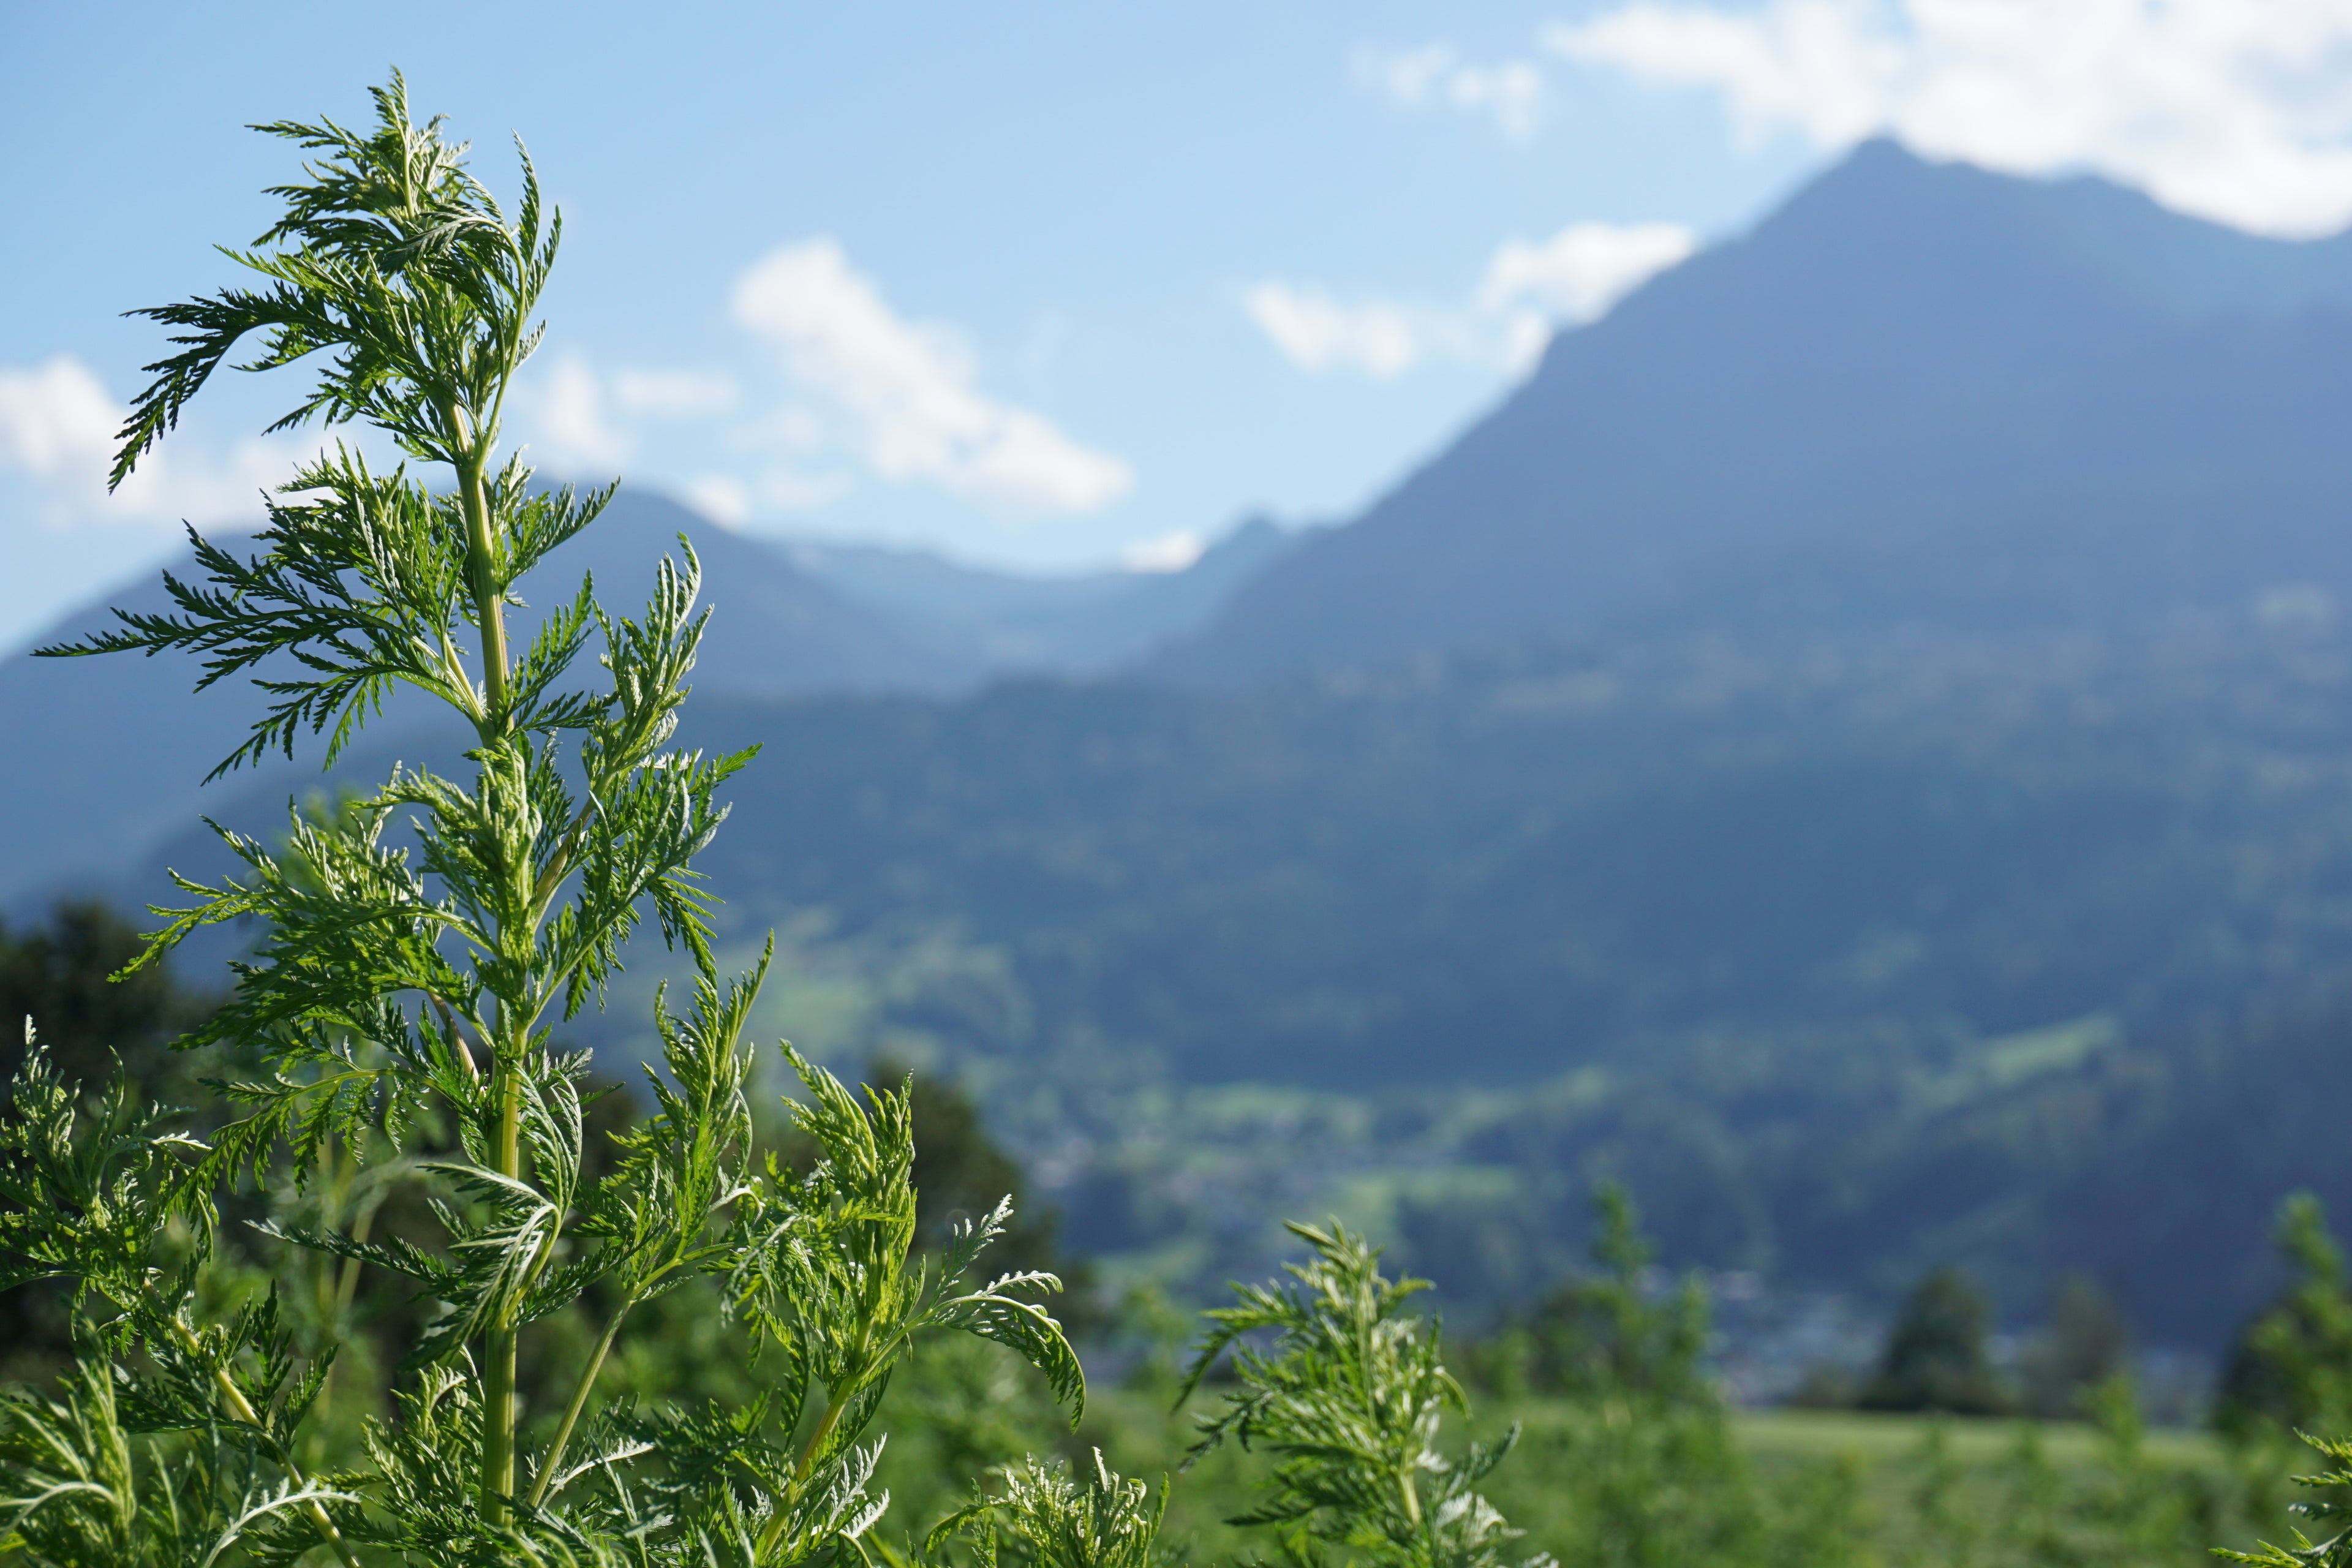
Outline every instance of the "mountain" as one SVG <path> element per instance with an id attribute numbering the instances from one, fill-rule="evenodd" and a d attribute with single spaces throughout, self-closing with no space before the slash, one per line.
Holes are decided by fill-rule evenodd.
<path id="1" fill-rule="evenodd" d="M 1234 529 L 1184 571 L 1034 579 L 959 566 L 928 553 L 765 540 L 720 528 L 656 492 L 622 489 L 600 519 L 521 584 L 525 599 L 553 605 L 585 574 L 593 575 L 609 609 L 624 614 L 649 590 L 654 561 L 688 535 L 704 564 L 706 602 L 716 607 L 695 678 L 704 697 L 827 692 L 946 692 L 970 689 L 1005 672 L 1086 675 L 1104 672 L 1204 623 L 1240 584 L 1288 552 L 1298 536 L 1259 518 Z M 216 689 L 192 699 L 193 661 L 124 658 L 45 659 L 22 652 L 0 661 L 0 732 L 39 738 L 32 762 L 0 786 L 0 907 L 23 907 L 78 880 L 115 877 L 160 836 L 182 829 L 223 792 L 196 786 L 257 709 L 249 689 Z M 170 608 L 159 575 L 149 575 L 72 614 L 42 634 L 35 647 L 72 641 L 114 623 L 110 605 L 153 613 Z M 316 760 L 269 760 L 255 771 L 276 799 L 317 783 Z M 407 708 L 397 697 L 376 738 L 401 737 Z"/>
<path id="2" fill-rule="evenodd" d="M 121 656 L 60 660 L 20 653 L 0 662 L 0 733 L 28 738 L 0 795 L 0 903 L 23 906 L 56 888 L 117 872 L 131 856 L 247 788 L 247 773 L 206 791 L 197 782 L 232 748 L 259 702 L 249 687 L 217 688 L 193 699 L 194 660 Z M 527 601 L 559 603 L 583 573 L 593 573 L 610 608 L 624 614 L 650 591 L 654 562 L 688 534 L 703 562 L 708 601 L 716 605 L 697 680 L 704 693 L 772 694 L 813 689 L 943 689 L 969 677 L 963 666 L 898 635 L 797 569 L 768 544 L 717 527 L 657 494 L 623 490 L 597 522 L 521 584 Z M 69 616 L 42 635 L 36 647 L 70 641 L 114 623 L 109 605 L 154 612 L 171 607 L 159 576 L 146 578 Z M 293 763 L 273 758 L 257 771 L 278 799 L 319 779 L 315 752 Z M 414 726 L 398 700 L 371 737 L 394 741 Z M 536 620 L 529 611 L 518 617 L 519 630 Z"/>
<path id="3" fill-rule="evenodd" d="M 782 941 L 755 1030 L 847 1067 L 878 1057 L 963 1073 L 1067 1211 L 1073 1238 L 1187 1288 L 1265 1272 L 1284 1215 L 1340 1215 L 1471 1300 L 1523 1295 L 1573 1254 L 1591 1179 L 1626 1176 L 1678 1265 L 1699 1262 L 1890 1302 L 1927 1265 L 1965 1262 L 2024 1319 L 2064 1268 L 2096 1268 L 2157 1343 L 2215 1345 L 2273 1284 L 2263 1217 L 2297 1185 L 2352 1215 L 2352 1152 L 2326 1123 L 2352 1086 L 2352 617 L 2344 503 L 2352 445 L 2331 439 L 2352 384 L 2346 242 L 2276 246 L 2187 222 L 2094 181 L 2043 185 L 1924 163 L 1867 147 L 1749 235 L 1663 277 L 1597 325 L 1562 335 L 1528 384 L 1356 523 L 1291 542 L 1189 640 L 1142 665 L 1160 679 L 970 680 L 974 660 L 1092 648 L 1081 612 L 1117 586 L 1004 584 L 902 556 L 812 555 L 710 536 L 718 626 L 762 592 L 736 644 L 714 643 L 681 734 L 699 746 L 762 745 L 705 861 L 731 957 Z M 235 727 L 131 662 L 98 686 L 0 714 L 37 743 L 4 853 L 126 868 L 125 902 L 217 863 L 184 789 Z M 641 1052 L 651 987 L 677 961 L 641 941 L 606 1012 L 566 1023 L 568 1039 Z M 574 553 L 625 606 L 677 513 L 654 507 Z M 209 792 L 225 821 L 267 832 L 297 773 Z M 357 779 L 436 739 L 388 723 L 351 763 Z"/>
<path id="4" fill-rule="evenodd" d="M 2352 586 L 2352 447 L 2340 434 L 2352 401 L 2352 236 L 2300 245 L 2256 238 L 2175 215 L 2094 178 L 2046 184 L 1923 161 L 1882 141 L 1864 146 L 1755 228 L 1656 279 L 1597 323 L 1559 334 L 1528 383 L 1350 524 L 1323 532 L 1249 584 L 1205 630 L 1151 662 L 1161 676 L 1229 681 L 1525 637 L 1653 627 L 2128 626 L 2189 605 L 2227 605 L 2290 584 L 2341 598 Z"/>
<path id="5" fill-rule="evenodd" d="M 2296 1187 L 2352 1216 L 2352 1157 L 2320 1110 L 2352 1091 L 2352 1055 L 2341 1050 L 2352 962 L 2352 629 L 2243 609 L 2119 634 L 1616 639 L 1427 658 L 1391 670 L 1211 690 L 1011 683 L 970 699 L 712 700 L 688 721 L 699 744 L 765 743 L 706 863 L 740 954 L 774 926 L 788 948 L 764 1029 L 854 1063 L 877 1054 L 948 1063 L 981 1085 L 1070 1212 L 1074 1240 L 1171 1273 L 1200 1292 L 1269 1264 L 1283 1215 L 1339 1214 L 1397 1243 L 1463 1307 L 1528 1292 L 1575 1257 L 1591 1181 L 1626 1178 L 1679 1266 L 1703 1264 L 1890 1304 L 1927 1267 L 1960 1261 L 2027 1320 L 2066 1269 L 2096 1270 L 2154 1343 L 2215 1348 L 2273 1285 L 2268 1215 Z"/>
<path id="6" fill-rule="evenodd" d="M 2027 1318 L 2066 1268 L 2096 1268 L 2157 1343 L 2215 1347 L 2270 1286 L 2269 1210 L 2297 1186 L 2352 1215 L 2352 1148 L 2326 1127 L 2352 1082 L 2342 1038 L 2352 966 L 2352 630 L 2241 612 L 2127 637 L 2042 636 L 1564 644 L 1426 658 L 1394 670 L 1207 689 L 1026 681 L 964 697 L 705 697 L 685 710 L 688 744 L 764 749 L 728 793 L 733 814 L 703 858 L 730 961 L 751 962 L 772 929 L 782 943 L 754 1030 L 850 1068 L 880 1056 L 963 1074 L 1069 1213 L 1072 1240 L 1203 1294 L 1272 1266 L 1282 1217 L 1334 1213 L 1395 1242 L 1463 1307 L 1526 1293 L 1576 1257 L 1591 1182 L 1626 1178 L 1678 1266 L 1698 1263 L 1892 1303 L 1923 1268 L 1959 1260 Z M 622 1056 L 644 1049 L 651 986 L 680 962 L 641 935 L 608 1010 L 566 1023 L 566 1037 Z M 222 862 L 195 827 L 146 858 L 130 895 L 152 895 L 165 863 L 202 875 Z M 228 819 L 267 832 L 283 805 L 266 792 L 225 804 Z"/>
<path id="7" fill-rule="evenodd" d="M 793 563 L 842 597 L 875 613 L 899 636 L 965 668 L 988 676 L 1027 674 L 1097 675 L 1114 671 L 1200 629 L 1241 585 L 1286 554 L 1301 536 L 1253 516 L 1219 539 L 1186 568 L 1171 572 L 1109 571 L 1051 577 L 1018 576 L 965 566 L 929 552 L 799 541 L 782 546 Z"/>

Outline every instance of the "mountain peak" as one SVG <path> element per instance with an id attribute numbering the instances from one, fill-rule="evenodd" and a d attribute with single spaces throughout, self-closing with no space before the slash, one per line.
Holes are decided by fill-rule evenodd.
<path id="1" fill-rule="evenodd" d="M 2285 581 L 2352 582 L 2334 499 L 2352 489 L 2352 465 L 2336 433 L 2352 401 L 2352 237 L 2298 243 L 2263 238 L 2179 215 L 2095 176 L 2035 181 L 1926 158 L 1884 139 L 1860 146 L 1751 230 L 1664 275 L 1595 324 L 1560 333 L 1528 383 L 1353 521 L 1311 539 L 1246 587 L 1206 633 L 1158 662 L 1162 674 L 1229 681 L 1497 640 L 1586 634 L 1692 615 L 1789 623 L 2143 615 Z"/>
<path id="2" fill-rule="evenodd" d="M 2315 308 L 2352 306 L 2352 236 L 2302 242 L 2262 237 L 2171 211 L 2144 194 L 2088 173 L 2045 179 L 2006 174 L 1964 162 L 1927 158 L 1891 138 L 1878 137 L 1862 143 L 1792 195 L 1738 245 L 1831 253 L 1850 260 L 1874 256 L 1882 264 L 1924 272 L 1965 268 L 2005 274 L 2028 268 L 2074 272 L 2083 282 L 2182 320 L 2226 316 L 2280 319 Z"/>

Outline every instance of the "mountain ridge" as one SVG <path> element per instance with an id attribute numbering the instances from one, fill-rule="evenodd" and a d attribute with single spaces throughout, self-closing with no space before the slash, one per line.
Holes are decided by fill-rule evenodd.
<path id="1" fill-rule="evenodd" d="M 114 655 L 59 659 L 22 653 L 0 661 L 0 733 L 39 736 L 47 765 L 19 770 L 6 785 L 0 836 L 0 900 L 20 906 L 112 870 L 114 861 L 190 823 L 207 804 L 261 782 L 291 794 L 320 783 L 316 743 L 299 748 L 296 761 L 273 754 L 208 791 L 198 782 L 235 747 L 263 699 L 242 679 L 191 697 L 197 671 L 194 659 Z M 876 625 L 756 542 L 717 527 L 663 497 L 624 489 L 599 521 L 521 584 L 527 599 L 560 604 L 583 574 L 593 574 L 608 605 L 627 614 L 650 588 L 655 560 L 676 552 L 680 532 L 692 538 L 719 610 L 705 638 L 704 681 L 710 689 L 765 695 L 817 686 L 946 688 L 955 673 L 942 659 Z M 173 608 L 159 572 L 105 594 L 44 631 L 35 647 L 70 643 L 115 624 L 113 606 L 155 614 Z M 379 739 L 454 746 L 446 719 L 397 692 L 371 731 Z M 163 568 L 185 577 L 193 563 L 184 558 Z M 516 615 L 519 630 L 539 619 L 529 608 Z"/>
<path id="2" fill-rule="evenodd" d="M 1222 538 L 1182 574 L 1103 574 L 1069 583 L 1036 582 L 939 564 L 951 576 L 946 591 L 982 602 L 932 613 L 901 584 L 858 586 L 844 573 L 811 569 L 803 548 L 725 529 L 656 491 L 623 488 L 599 520 L 520 584 L 527 602 L 562 603 L 583 574 L 593 575 L 608 607 L 625 615 L 649 588 L 655 562 L 688 536 L 701 560 L 711 617 L 694 680 L 705 696 L 767 697 L 810 691 L 956 693 L 1014 674 L 1096 676 L 1205 616 L 1241 579 L 1286 551 L 1297 536 L 1257 518 Z M 187 825 L 216 795 L 197 782 L 233 748 L 261 700 L 243 679 L 193 696 L 194 663 L 173 658 L 42 658 L 25 651 L 0 659 L 0 733 L 41 735 L 44 756 L 69 763 L 22 771 L 0 791 L 0 905 L 26 906 L 88 878 L 110 878 L 125 857 Z M 163 567 L 110 589 L 45 628 L 32 647 L 71 643 L 116 624 L 113 610 L 170 612 L 163 573 L 189 577 L 194 561 L 185 553 Z M 396 692 L 373 731 L 377 739 L 455 751 L 448 721 Z M 291 795 L 320 784 L 316 758 L 270 756 L 226 782 L 236 793 L 258 779 Z M 519 637 L 539 616 L 528 606 L 515 616 Z M 989 594 L 1013 600 L 1008 610 L 984 602 Z"/>
<path id="3" fill-rule="evenodd" d="M 1528 636 L 1593 633 L 1664 613 L 1748 616 L 1778 592 L 1817 593 L 1822 570 L 1915 542 L 1931 562 L 1972 532 L 2007 546 L 2005 580 L 1925 583 L 1948 607 L 1886 595 L 1933 573 L 1879 574 L 1876 600 L 1850 595 L 1838 614 L 1884 623 L 1926 615 L 2011 613 L 2021 566 L 2061 587 L 2053 610 L 2200 602 L 2208 573 L 2240 595 L 2278 580 L 2352 585 L 2342 506 L 2352 467 L 2326 414 L 2352 402 L 2352 236 L 2291 246 L 2199 224 L 2095 179 L 2044 184 L 1925 161 L 1882 142 L 1865 145 L 1754 228 L 1654 279 L 1597 323 L 1557 335 L 1528 382 L 1347 525 L 1318 536 L 1244 587 L 1209 627 L 1149 663 L 1158 677 L 1229 682 Z M 1738 577 L 1742 594 L 1693 595 L 1696 577 Z M 2089 577 L 2117 569 L 2129 583 L 2103 591 Z"/>

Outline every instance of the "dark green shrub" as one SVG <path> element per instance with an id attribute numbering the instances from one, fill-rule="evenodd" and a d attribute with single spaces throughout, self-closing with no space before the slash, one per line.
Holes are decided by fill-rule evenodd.
<path id="1" fill-rule="evenodd" d="M 1996 1380 L 1986 1349 L 1992 1312 L 1989 1300 L 1961 1270 L 1947 1267 L 1930 1272 L 1911 1290 L 1893 1325 L 1874 1372 L 1856 1400 L 1861 1408 L 1887 1411 L 1937 1411 L 1958 1415 L 1984 1415 L 2006 1413 L 2012 1404 Z"/>

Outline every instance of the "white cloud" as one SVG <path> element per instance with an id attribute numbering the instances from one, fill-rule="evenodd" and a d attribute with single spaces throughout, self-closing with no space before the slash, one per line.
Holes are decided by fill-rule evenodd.
<path id="1" fill-rule="evenodd" d="M 742 526 L 761 510 L 791 514 L 815 510 L 845 495 L 855 484 L 850 475 L 837 472 L 811 474 L 782 467 L 771 467 L 761 471 L 751 482 L 730 473 L 708 473 L 687 479 L 681 487 L 688 501 L 706 516 L 731 529 Z"/>
<path id="2" fill-rule="evenodd" d="M 724 474 L 710 474 L 688 480 L 683 487 L 688 500 L 695 509 L 714 521 L 729 528 L 740 527 L 750 517 L 752 502 L 748 487 L 739 479 Z"/>
<path id="3" fill-rule="evenodd" d="M 1188 529 L 1130 543 L 1120 554 L 1120 564 L 1129 572 L 1142 574 L 1171 574 L 1183 572 L 1198 562 L 1206 550 L 1206 542 L 1199 531 Z"/>
<path id="4" fill-rule="evenodd" d="M 1641 0 L 1589 20 L 1545 28 L 1544 46 L 1569 59 L 1618 68 L 1642 80 L 1717 90 L 1747 138 L 1790 130 L 1825 147 L 1889 132 L 1920 153 L 2024 174 L 2089 169 L 2137 186 L 2176 209 L 2280 237 L 2317 236 L 2352 221 L 2352 0 L 1780 0 L 1741 10 Z"/>
<path id="5" fill-rule="evenodd" d="M 263 437 L 236 442 L 226 453 L 206 448 L 184 433 L 147 454 L 118 489 L 110 494 L 105 483 L 128 409 L 114 401 L 94 372 L 73 355 L 60 353 L 32 368 L 0 367 L 0 470 L 24 475 L 39 497 L 43 522 L 65 529 L 90 524 L 174 528 L 184 520 L 207 525 L 227 521 L 257 522 L 262 510 L 259 492 L 284 481 L 305 448 L 292 437 Z"/>
<path id="6" fill-rule="evenodd" d="M 46 482 L 84 482 L 94 473 L 103 478 L 124 415 L 92 373 L 73 356 L 60 354 L 30 370 L 0 369 L 0 462 Z"/>
<path id="7" fill-rule="evenodd" d="M 1453 47 L 1440 43 L 1393 52 L 1361 47 L 1353 55 L 1352 70 L 1359 81 L 1407 108 L 1448 107 L 1459 111 L 1488 115 L 1504 135 L 1517 142 L 1532 138 L 1542 121 L 1546 87 L 1541 68 L 1530 61 L 1510 59 L 1486 67 L 1464 62 Z"/>
<path id="8" fill-rule="evenodd" d="M 876 476 L 893 481 L 921 479 L 1019 511 L 1085 513 L 1123 495 L 1133 480 L 1125 460 L 1080 444 L 1037 413 L 997 402 L 979 391 L 974 359 L 958 334 L 940 324 L 908 321 L 896 312 L 872 280 L 854 268 L 837 242 L 828 237 L 782 247 L 764 258 L 738 279 L 732 302 L 736 321 L 776 349 L 786 374 Z"/>
<path id="9" fill-rule="evenodd" d="M 573 351 L 554 360 L 530 405 L 534 447 L 562 468 L 612 469 L 628 462 L 638 449 L 638 426 L 647 420 L 709 419 L 726 414 L 740 399 L 736 382 L 722 374 L 697 370 L 633 368 L 613 373 L 598 372 L 584 355 Z"/>
<path id="10" fill-rule="evenodd" d="M 583 358 L 569 354 L 553 363 L 536 411 L 540 443 L 559 464 L 609 468 L 625 461 L 635 447 L 629 435 L 613 426 L 605 412 L 604 390 L 597 374 Z"/>
<path id="11" fill-rule="evenodd" d="M 1394 301 L 1373 299 L 1347 303 L 1317 287 L 1266 280 L 1249 286 L 1243 293 L 1243 308 L 1276 347 L 1295 364 L 1312 373 L 1344 367 L 1383 379 L 1398 374 L 1423 360 L 1433 344 L 1428 313 Z"/>
<path id="12" fill-rule="evenodd" d="M 763 438 L 772 440 L 793 453 L 804 455 L 819 453 L 825 448 L 829 440 L 825 420 L 818 411 L 803 404 L 788 404 L 774 410 L 760 423 L 760 433 Z"/>
<path id="13" fill-rule="evenodd" d="M 1242 306 L 1285 358 L 1309 373 L 1343 368 L 1386 379 L 1435 359 L 1494 365 L 1517 374 L 1533 365 L 1556 322 L 1590 323 L 1656 273 L 1689 257 L 1697 237 L 1685 226 L 1659 223 L 1620 225 L 1590 222 L 1571 225 L 1544 241 L 1510 240 L 1498 247 L 1466 306 L 1423 305 L 1377 297 L 1343 300 L 1320 287 L 1265 279 L 1243 290 Z"/>
<path id="14" fill-rule="evenodd" d="M 614 401 L 625 412 L 665 418 L 705 417 L 726 413 L 734 407 L 740 393 L 733 379 L 722 374 L 688 370 L 635 369 L 619 372 L 612 378 Z"/>
<path id="15" fill-rule="evenodd" d="M 1487 310 L 1502 310 L 1532 301 L 1564 320 L 1580 323 L 1597 320 L 1624 296 L 1658 272 L 1686 259 L 1697 247 L 1696 232 L 1685 226 L 1663 223 L 1620 225 L 1588 222 L 1570 225 L 1545 241 L 1507 241 L 1492 258 L 1479 289 L 1479 303 Z"/>
<path id="16" fill-rule="evenodd" d="M 812 473 L 778 465 L 762 470 L 755 490 L 761 501 L 777 510 L 791 513 L 814 511 L 842 497 L 854 488 L 855 480 L 849 474 L 837 471 Z"/>

